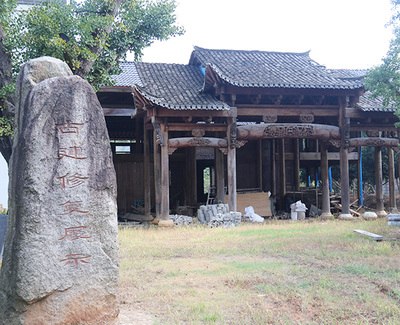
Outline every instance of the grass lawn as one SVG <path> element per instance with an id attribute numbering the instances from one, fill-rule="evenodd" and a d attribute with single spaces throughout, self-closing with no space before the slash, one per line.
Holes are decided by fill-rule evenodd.
<path id="1" fill-rule="evenodd" d="M 400 227 L 388 227 L 386 219 L 366 222 L 323 221 L 305 222 L 274 221 L 262 224 L 243 224 L 239 227 L 229 229 L 200 227 L 186 227 L 165 229 L 153 228 L 143 229 L 125 228 L 120 230 L 120 292 L 121 308 L 132 308 L 152 315 L 155 324 L 400 324 L 400 240 L 376 242 L 353 232 L 354 229 L 361 229 L 389 237 L 400 237 Z"/>

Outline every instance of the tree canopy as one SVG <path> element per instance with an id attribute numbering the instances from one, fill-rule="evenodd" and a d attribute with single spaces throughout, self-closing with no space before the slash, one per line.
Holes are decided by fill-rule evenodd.
<path id="1" fill-rule="evenodd" d="M 400 117 L 400 0 L 392 0 L 393 10 L 392 20 L 387 24 L 393 28 L 393 36 L 387 54 L 382 60 L 382 64 L 369 70 L 365 79 L 365 86 L 367 90 L 371 91 L 373 97 L 381 97 L 383 100 L 384 107 L 391 107 L 396 108 L 396 115 Z"/>
<path id="2" fill-rule="evenodd" d="M 125 60 L 128 52 L 134 53 L 136 59 L 140 59 L 144 48 L 149 46 L 156 40 L 164 40 L 183 33 L 183 28 L 176 25 L 175 9 L 177 5 L 174 0 L 89 0 L 81 1 L 71 0 L 68 5 L 58 1 L 42 3 L 22 12 L 15 12 L 16 0 L 1 0 L 0 5 L 0 150 L 7 162 L 11 153 L 11 138 L 13 130 L 13 94 L 15 77 L 23 63 L 30 59 L 46 55 L 64 60 L 75 74 L 87 79 L 95 88 L 103 84 L 112 84 L 111 75 L 119 72 L 118 61 Z"/>

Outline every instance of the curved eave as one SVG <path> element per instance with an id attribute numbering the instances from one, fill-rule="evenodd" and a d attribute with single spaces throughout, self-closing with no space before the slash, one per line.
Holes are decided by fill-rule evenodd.
<path id="1" fill-rule="evenodd" d="M 147 104 L 154 105 L 162 107 L 169 109 L 178 110 L 230 110 L 230 106 L 222 102 L 221 101 L 221 105 L 213 105 L 211 104 L 207 105 L 201 104 L 203 105 L 191 104 L 176 104 L 168 103 L 166 99 L 161 97 L 158 97 L 147 92 L 139 86 L 135 85 L 134 88 L 135 96 L 138 95 L 142 102 Z"/>
<path id="2" fill-rule="evenodd" d="M 220 80 L 234 86 L 248 88 L 265 88 L 298 89 L 310 89 L 333 90 L 350 90 L 361 89 L 365 86 L 361 80 L 353 86 L 337 85 L 323 85 L 301 84 L 274 83 L 242 83 L 231 79 L 222 72 L 218 67 L 211 63 L 206 64 L 206 74 L 204 84 L 202 91 L 206 91 L 212 88 L 215 82 Z"/>

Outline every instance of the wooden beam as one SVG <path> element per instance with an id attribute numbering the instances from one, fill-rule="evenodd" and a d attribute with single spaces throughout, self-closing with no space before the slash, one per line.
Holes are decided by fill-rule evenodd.
<path id="1" fill-rule="evenodd" d="M 221 131 L 226 132 L 227 126 L 226 124 L 218 123 L 209 124 L 183 123 L 169 123 L 168 126 L 169 131 L 191 131 L 195 129 L 203 129 L 206 131 Z"/>
<path id="2" fill-rule="evenodd" d="M 156 110 L 153 106 L 153 108 L 148 108 L 148 116 L 167 117 L 184 117 L 188 116 L 197 117 L 237 117 L 237 111 L 236 107 L 232 107 L 228 110 L 213 110 L 209 109 L 205 110 L 197 109 L 190 110 L 176 109 L 170 109 L 159 107 L 158 106 Z"/>
<path id="3" fill-rule="evenodd" d="M 105 116 L 124 116 L 131 117 L 131 116 L 136 114 L 136 109 L 132 108 L 103 108 L 104 117 Z"/>
<path id="4" fill-rule="evenodd" d="M 227 148 L 228 146 L 228 141 L 225 139 L 205 137 L 186 137 L 184 138 L 175 138 L 168 140 L 168 144 L 170 148 L 195 147 L 208 147 Z"/>
<path id="5" fill-rule="evenodd" d="M 237 140 L 253 140 L 271 138 L 295 138 L 318 139 L 330 140 L 331 139 L 340 139 L 340 131 L 338 127 L 330 125 L 295 123 L 272 123 L 268 124 L 256 124 L 239 126 L 238 129 Z"/>
<path id="6" fill-rule="evenodd" d="M 313 161 L 311 160 L 317 161 L 321 159 L 321 154 L 318 152 L 300 152 L 300 160 L 303 161 Z M 336 161 L 340 160 L 340 152 L 328 152 L 328 160 Z M 348 160 L 357 160 L 359 156 L 357 152 L 350 152 L 352 153 L 348 153 Z M 288 154 L 286 154 L 286 159 L 289 160 L 288 158 Z"/>
<path id="7" fill-rule="evenodd" d="M 392 147 L 398 147 L 400 142 L 399 139 L 393 138 L 371 137 L 366 137 L 362 138 L 352 138 L 348 140 L 347 141 L 347 145 L 350 147 L 372 146 L 378 146 L 383 147 L 381 146 Z"/>
<path id="8" fill-rule="evenodd" d="M 381 131 L 388 131 L 390 132 L 397 131 L 397 129 L 394 124 L 398 121 L 396 121 L 393 120 L 391 123 L 385 124 L 376 124 L 372 122 L 367 123 L 365 124 L 361 124 L 351 125 L 350 130 L 353 131 L 357 132 L 364 131 L 368 131 L 372 129 L 373 129 Z"/>
<path id="9" fill-rule="evenodd" d="M 259 105 L 257 106 L 253 105 L 237 104 L 237 116 L 259 116 L 266 115 L 289 116 L 298 116 L 301 114 L 312 114 L 315 116 L 338 116 L 338 106 L 328 106 L 326 109 L 322 106 L 312 106 L 290 105 L 279 105 L 279 108 L 275 105 Z"/>
<path id="10" fill-rule="evenodd" d="M 374 119 L 379 119 L 394 116 L 394 112 L 384 111 L 364 111 L 359 108 L 356 108 L 352 107 L 350 108 L 346 108 L 345 115 L 346 113 L 346 117 L 355 118 L 366 118 L 370 117 Z"/>

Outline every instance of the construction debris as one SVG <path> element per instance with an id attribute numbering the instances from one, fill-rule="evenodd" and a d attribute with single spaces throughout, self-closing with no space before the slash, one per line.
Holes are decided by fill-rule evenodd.
<path id="1" fill-rule="evenodd" d="M 383 240 L 383 236 L 379 235 L 369 232 L 362 230 L 357 229 L 353 231 L 362 235 L 367 236 L 372 239 L 376 241 L 381 241 Z"/>

